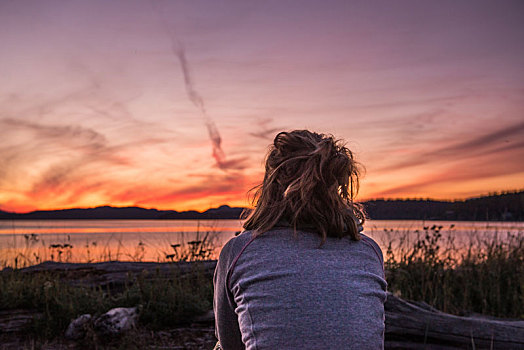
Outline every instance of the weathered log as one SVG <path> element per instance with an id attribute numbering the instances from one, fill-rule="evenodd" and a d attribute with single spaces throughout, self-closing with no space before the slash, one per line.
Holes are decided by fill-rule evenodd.
<path id="1" fill-rule="evenodd" d="M 524 349 L 524 320 L 514 320 L 498 319 L 490 317 L 461 317 L 448 314 L 417 305 L 388 294 L 388 298 L 385 305 L 386 317 L 386 332 L 385 336 L 387 349 L 417 349 L 421 348 L 428 349 Z"/>
<path id="2" fill-rule="evenodd" d="M 181 277 L 193 273 L 199 273 L 207 277 L 212 277 L 216 264 L 216 260 L 210 261 L 162 263 L 148 262 L 128 262 L 114 261 L 95 263 L 64 263 L 48 261 L 43 263 L 18 270 L 24 273 L 29 273 L 50 272 L 57 273 L 67 281 L 73 285 L 79 285 L 89 287 L 110 287 L 117 290 L 122 288 L 125 284 L 135 281 L 139 275 L 146 279 L 168 279 L 174 276 Z M 7 270 L 3 273 L 9 273 L 13 270 Z"/>
<path id="3" fill-rule="evenodd" d="M 20 269 L 17 271 L 28 272 L 57 271 L 61 271 L 65 270 L 70 271 L 81 270 L 102 271 L 108 273 L 130 272 L 155 271 L 159 271 L 162 273 L 172 273 L 175 268 L 177 272 L 192 272 L 195 268 L 214 269 L 216 265 L 216 260 L 208 260 L 206 261 L 196 261 L 190 262 L 186 261 L 161 263 L 153 262 L 139 262 L 117 261 L 112 261 L 93 263 L 68 263 L 48 261 L 35 265 Z"/>
<path id="4" fill-rule="evenodd" d="M 27 328 L 32 324 L 34 319 L 42 316 L 42 314 L 35 310 L 16 309 L 14 310 L 4 310 L 0 311 L 0 334 L 4 333 L 19 332 Z"/>

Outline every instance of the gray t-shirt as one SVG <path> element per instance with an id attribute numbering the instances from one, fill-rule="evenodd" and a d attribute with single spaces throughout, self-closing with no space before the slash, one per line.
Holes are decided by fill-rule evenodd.
<path id="1" fill-rule="evenodd" d="M 223 247 L 214 276 L 214 307 L 216 323 L 216 334 L 224 350 L 251 349 L 382 349 L 384 333 L 384 304 L 386 297 L 386 282 L 384 276 L 382 252 L 374 240 L 362 234 L 361 241 L 354 241 L 349 238 L 330 238 L 320 247 L 321 239 L 318 234 L 299 230 L 295 236 L 292 228 L 275 228 L 256 237 L 247 231 L 232 239 Z"/>

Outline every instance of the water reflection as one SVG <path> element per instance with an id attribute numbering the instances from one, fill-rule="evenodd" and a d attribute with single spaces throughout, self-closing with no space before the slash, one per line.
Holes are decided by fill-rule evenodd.
<path id="1" fill-rule="evenodd" d="M 134 261 L 165 261 L 216 259 L 222 246 L 241 229 L 241 221 L 237 220 L 62 220 L 52 221 L 0 221 L 0 267 L 11 266 L 26 266 L 48 260 L 74 262 L 94 262 L 111 260 Z M 365 233 L 377 241 L 387 258 L 403 256 L 409 249 L 422 244 L 438 246 L 436 254 L 452 254 L 458 256 L 467 250 L 491 242 L 508 240 L 508 234 L 522 237 L 524 230 L 524 223 L 514 222 L 439 222 L 377 220 L 365 222 Z"/>

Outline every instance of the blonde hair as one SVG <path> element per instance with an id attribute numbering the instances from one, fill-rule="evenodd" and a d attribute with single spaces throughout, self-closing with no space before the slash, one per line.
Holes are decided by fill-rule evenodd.
<path id="1" fill-rule="evenodd" d="M 272 229 L 280 221 L 285 220 L 294 228 L 312 227 L 322 238 L 323 243 L 327 237 L 341 237 L 348 236 L 355 240 L 360 240 L 359 227 L 366 220 L 363 208 L 353 200 L 358 191 L 360 171 L 351 151 L 339 140 L 330 135 L 321 134 L 305 130 L 278 133 L 267 154 L 265 164 L 265 174 L 263 182 L 254 188 L 255 192 L 253 200 L 254 207 L 244 223 L 244 229 L 255 231 L 256 236 Z"/>

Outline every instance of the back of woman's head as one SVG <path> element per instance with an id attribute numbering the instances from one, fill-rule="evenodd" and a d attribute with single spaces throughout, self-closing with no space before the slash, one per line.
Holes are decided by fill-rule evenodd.
<path id="1" fill-rule="evenodd" d="M 284 220 L 295 228 L 314 228 L 325 242 L 326 237 L 338 237 L 349 236 L 356 240 L 360 239 L 358 226 L 364 223 L 365 217 L 360 205 L 353 202 L 358 188 L 359 169 L 351 151 L 332 136 L 303 130 L 297 130 L 289 132 L 281 132 L 275 138 L 266 158 L 264 179 L 262 184 L 258 186 L 254 199 L 255 208 L 244 223 L 244 228 L 260 234 L 269 230 Z"/>

